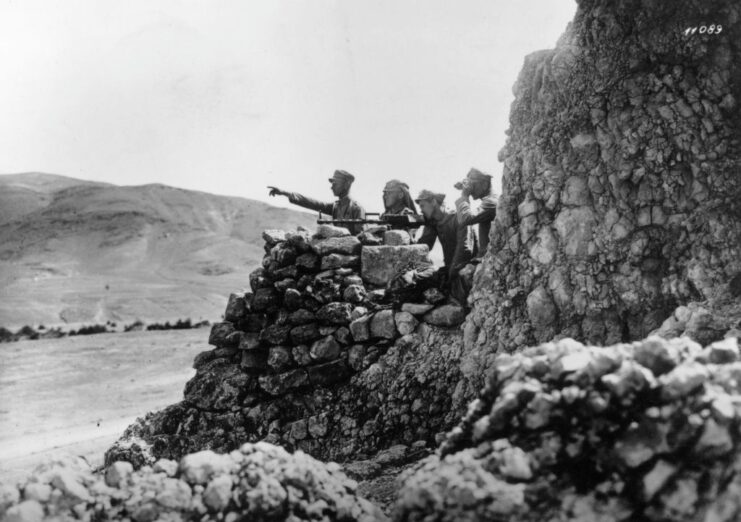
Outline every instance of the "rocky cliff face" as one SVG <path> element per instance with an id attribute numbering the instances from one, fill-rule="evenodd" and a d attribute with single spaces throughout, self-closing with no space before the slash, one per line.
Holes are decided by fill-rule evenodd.
<path id="1" fill-rule="evenodd" d="M 465 326 L 465 353 L 461 368 L 470 385 L 456 400 L 461 409 L 481 385 L 496 353 L 568 336 L 589 343 L 611 343 L 640 339 L 659 326 L 679 304 L 715 298 L 741 270 L 740 141 L 741 49 L 739 4 L 727 1 L 644 2 L 636 0 L 580 0 L 576 17 L 554 49 L 529 55 L 515 86 L 507 142 L 499 157 L 504 164 L 503 188 L 489 252 L 475 277 L 472 312 Z"/>

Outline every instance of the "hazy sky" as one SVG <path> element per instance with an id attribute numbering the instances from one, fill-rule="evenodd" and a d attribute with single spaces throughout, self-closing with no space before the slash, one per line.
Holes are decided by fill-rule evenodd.
<path id="1" fill-rule="evenodd" d="M 380 210 L 382 183 L 391 178 L 407 179 L 414 193 L 425 187 L 456 195 L 451 185 L 474 165 L 501 178 L 497 153 L 504 143 L 514 83 L 527 53 L 553 47 L 577 8 L 574 0 L 308 0 L 130 1 L 71 0 L 57 1 L 0 1 L 0 172 L 41 171 L 120 184 L 160 183 L 221 194 L 236 195 L 286 204 L 284 198 L 268 198 L 265 186 L 271 184 L 331 200 L 327 179 L 337 167 L 358 176 L 352 192 L 370 210 Z"/>

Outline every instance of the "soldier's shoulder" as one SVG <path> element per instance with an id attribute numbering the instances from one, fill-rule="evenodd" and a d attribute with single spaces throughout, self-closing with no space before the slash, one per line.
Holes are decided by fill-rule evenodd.
<path id="1" fill-rule="evenodd" d="M 350 206 L 356 207 L 362 209 L 364 208 L 362 206 L 357 200 L 350 198 L 349 202 Z"/>

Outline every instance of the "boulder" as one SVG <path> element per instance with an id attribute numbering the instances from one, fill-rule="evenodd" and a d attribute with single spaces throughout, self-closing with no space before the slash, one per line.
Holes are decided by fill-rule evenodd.
<path id="1" fill-rule="evenodd" d="M 247 332 L 242 334 L 242 336 L 239 341 L 239 350 L 257 350 L 261 345 L 260 338 L 260 334 L 253 332 Z"/>
<path id="2" fill-rule="evenodd" d="M 411 313 L 402 311 L 395 314 L 394 319 L 399 334 L 403 335 L 407 335 L 413 333 L 419 323 L 419 322 Z"/>
<path id="3" fill-rule="evenodd" d="M 319 269 L 320 263 L 320 257 L 313 253 L 308 252 L 298 256 L 296 260 L 296 266 L 304 270 L 309 271 L 314 271 Z"/>
<path id="4" fill-rule="evenodd" d="M 277 244 L 286 240 L 286 233 L 284 230 L 274 229 L 270 229 L 262 231 L 262 237 L 265 242 L 267 246 L 272 247 Z"/>
<path id="5" fill-rule="evenodd" d="M 274 324 L 264 328 L 260 334 L 260 340 L 265 343 L 273 345 L 281 345 L 287 342 L 292 328 L 291 325 L 284 325 Z"/>
<path id="6" fill-rule="evenodd" d="M 427 303 L 403 303 L 401 307 L 401 312 L 407 312 L 413 315 L 417 316 L 425 314 L 434 308 L 434 305 Z"/>
<path id="7" fill-rule="evenodd" d="M 440 306 L 425 314 L 424 319 L 425 322 L 436 326 L 447 327 L 452 327 L 460 325 L 465 319 L 466 315 L 465 311 L 462 307 L 455 305 L 449 304 Z"/>
<path id="8" fill-rule="evenodd" d="M 320 337 L 320 333 L 316 323 L 308 323 L 292 328 L 289 334 L 292 345 L 299 345 L 308 343 Z"/>
<path id="9" fill-rule="evenodd" d="M 271 395 L 282 395 L 289 391 L 309 384 L 308 375 L 304 369 L 296 369 L 284 373 L 272 375 L 266 375 L 259 377 L 259 387 Z"/>
<path id="10" fill-rule="evenodd" d="M 299 345 L 292 348 L 292 356 L 296 363 L 300 366 L 306 366 L 312 363 L 313 359 L 311 358 L 309 346 L 305 345 Z"/>
<path id="11" fill-rule="evenodd" d="M 273 288 L 260 288 L 255 291 L 252 303 L 251 304 L 251 309 L 256 312 L 261 312 L 275 310 L 281 305 L 281 295 Z"/>
<path id="12" fill-rule="evenodd" d="M 355 267 L 359 265 L 359 256 L 355 255 L 329 254 L 330 255 L 323 256 L 321 260 L 321 270 L 338 269 L 344 267 Z"/>
<path id="13" fill-rule="evenodd" d="M 230 294 L 224 316 L 225 321 L 236 323 L 242 320 L 247 311 L 245 300 L 243 295 L 234 294 Z"/>
<path id="14" fill-rule="evenodd" d="M 263 350 L 254 351 L 243 351 L 241 356 L 240 367 L 246 370 L 261 370 L 267 368 L 268 352 Z"/>
<path id="15" fill-rule="evenodd" d="M 305 309 L 299 309 L 289 315 L 287 321 L 290 324 L 295 326 L 312 323 L 316 320 L 315 314 Z"/>
<path id="16" fill-rule="evenodd" d="M 326 361 L 335 359 L 340 355 L 341 348 L 338 342 L 331 336 L 327 336 L 314 342 L 311 347 L 310 352 L 312 359 L 319 361 Z"/>
<path id="17" fill-rule="evenodd" d="M 375 285 L 384 286 L 404 268 L 410 265 L 420 263 L 429 264 L 429 248 L 425 245 L 416 244 L 403 246 L 364 246 L 361 255 L 361 276 L 364 282 Z"/>
<path id="18" fill-rule="evenodd" d="M 383 235 L 383 244 L 387 246 L 398 246 L 409 245 L 411 242 L 411 237 L 408 231 L 402 230 L 386 230 Z"/>
<path id="19" fill-rule="evenodd" d="M 352 336 L 355 342 L 363 342 L 370 339 L 370 322 L 373 316 L 369 315 L 365 315 L 353 320 L 350 324 L 349 328 Z"/>
<path id="20" fill-rule="evenodd" d="M 269 348 L 267 363 L 272 370 L 276 372 L 280 372 L 287 369 L 291 366 L 292 362 L 291 352 L 289 348 L 282 346 L 274 346 Z"/>
<path id="21" fill-rule="evenodd" d="M 336 237 L 325 239 L 313 239 L 311 242 L 311 248 L 317 255 L 322 256 L 332 254 L 359 255 L 361 248 L 361 243 L 355 236 L 347 236 L 345 237 Z"/>
<path id="22" fill-rule="evenodd" d="M 344 289 L 343 296 L 343 300 L 354 304 L 358 304 L 363 302 L 367 296 L 367 292 L 362 284 L 351 284 Z"/>
<path id="23" fill-rule="evenodd" d="M 394 318 L 394 310 L 381 310 L 374 315 L 370 323 L 370 335 L 372 338 L 393 339 L 397 336 L 397 333 Z"/>
<path id="24" fill-rule="evenodd" d="M 327 224 L 318 225 L 315 235 L 318 238 L 325 239 L 339 237 L 345 237 L 351 235 L 350 231 L 344 227 L 335 226 Z"/>
<path id="25" fill-rule="evenodd" d="M 237 331 L 233 323 L 225 321 L 223 322 L 214 323 L 211 329 L 208 341 L 208 344 L 219 347 L 234 347 L 238 346 L 240 338 L 234 335 Z"/>
<path id="26" fill-rule="evenodd" d="M 340 302 L 331 302 L 321 307 L 316 313 L 317 320 L 323 323 L 333 325 L 345 325 L 349 324 L 353 307 L 350 303 Z"/>
<path id="27" fill-rule="evenodd" d="M 300 291 L 295 288 L 289 288 L 285 290 L 283 298 L 283 304 L 286 309 L 290 311 L 294 311 L 299 309 L 302 306 L 303 298 Z"/>

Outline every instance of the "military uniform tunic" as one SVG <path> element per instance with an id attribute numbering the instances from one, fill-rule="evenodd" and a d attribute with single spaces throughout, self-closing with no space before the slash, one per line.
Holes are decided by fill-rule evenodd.
<path id="1" fill-rule="evenodd" d="M 422 234 L 416 243 L 425 244 L 432 250 L 436 240 L 440 241 L 443 251 L 444 264 L 449 274 L 463 267 L 472 258 L 472 243 L 468 228 L 459 224 L 456 217 L 456 212 L 445 212 L 439 220 L 428 220 L 425 224 Z"/>
<path id="2" fill-rule="evenodd" d="M 343 197 L 332 203 L 324 202 L 309 198 L 297 193 L 289 193 L 288 198 L 290 202 L 304 208 L 332 215 L 332 219 L 365 219 L 365 210 L 355 201 L 348 196 Z M 363 230 L 363 226 L 359 224 L 346 226 L 352 234 L 358 234 Z"/>
<path id="3" fill-rule="evenodd" d="M 496 215 L 497 199 L 495 195 L 490 194 L 482 198 L 480 207 L 478 211 L 473 211 L 471 208 L 467 198 L 462 197 L 456 200 L 457 220 L 460 225 L 467 226 L 478 224 L 478 247 L 474 249 L 473 255 L 476 257 L 481 257 L 485 254 L 488 247 L 491 224 Z"/>

